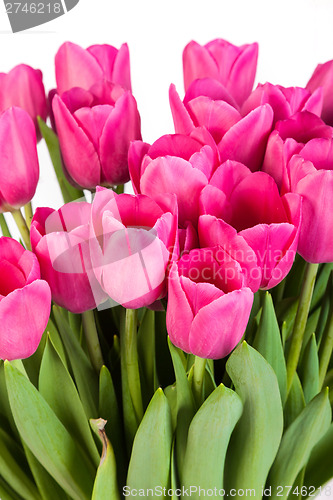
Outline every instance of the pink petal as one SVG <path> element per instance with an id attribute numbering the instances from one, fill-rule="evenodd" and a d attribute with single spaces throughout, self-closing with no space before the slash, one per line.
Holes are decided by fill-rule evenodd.
<path id="1" fill-rule="evenodd" d="M 304 159 L 312 162 L 316 169 L 320 170 L 321 169 L 329 170 L 333 169 L 333 140 L 325 138 L 317 138 L 311 140 L 301 149 L 299 153 Z"/>
<path id="2" fill-rule="evenodd" d="M 186 108 L 180 98 L 176 90 L 176 87 L 171 83 L 169 90 L 169 100 L 176 134 L 181 134 L 188 135 L 194 129 L 194 125 L 192 120 Z"/>
<path id="3" fill-rule="evenodd" d="M 222 84 L 218 81 L 214 79 L 210 78 L 201 78 L 193 81 L 187 90 L 184 99 L 184 104 L 188 104 L 192 100 L 200 96 L 204 96 L 208 97 L 212 100 L 224 101 L 232 106 L 236 109 L 238 109 L 238 105 L 234 99 Z"/>
<path id="4" fill-rule="evenodd" d="M 147 143 L 140 141 L 132 141 L 129 147 L 128 158 L 128 162 L 129 172 L 133 189 L 136 194 L 140 193 L 140 188 L 141 166 L 144 157 L 148 152 L 150 145 Z"/>
<path id="5" fill-rule="evenodd" d="M 219 73 L 217 64 L 211 56 L 208 50 L 192 40 L 185 48 L 183 52 L 183 60 L 184 82 L 185 91 L 187 90 L 192 81 L 201 78 L 210 77 L 218 80 Z"/>
<path id="6" fill-rule="evenodd" d="M 307 111 L 299 112 L 286 120 L 281 121 L 276 124 L 276 129 L 283 140 L 291 137 L 300 143 L 305 143 L 314 138 L 319 137 L 332 138 L 332 128 L 328 126 L 316 115 Z"/>
<path id="7" fill-rule="evenodd" d="M 256 71 L 258 52 L 258 43 L 248 44 L 240 48 L 243 49 L 230 70 L 229 78 L 225 83 L 226 87 L 235 99 L 239 106 L 241 106 L 245 100 L 250 94 L 253 87 Z"/>
<path id="8" fill-rule="evenodd" d="M 152 145 L 149 150 L 149 156 L 152 160 L 162 156 L 173 156 L 189 160 L 193 154 L 201 150 L 203 145 L 197 140 L 191 137 L 183 135 L 177 134 L 171 135 L 165 135 L 161 137 L 156 141 Z"/>
<path id="9" fill-rule="evenodd" d="M 333 125 L 333 110 L 332 93 L 333 71 L 333 61 L 327 61 L 326 63 L 318 65 L 315 70 L 307 85 L 307 89 L 308 89 L 312 92 L 321 87 L 323 90 L 323 108 L 321 116 L 324 121 L 329 125 Z"/>
<path id="10" fill-rule="evenodd" d="M 0 358 L 9 360 L 26 358 L 32 355 L 36 350 L 49 318 L 51 302 L 51 295 L 49 286 L 45 281 L 37 280 L 23 288 L 14 291 L 1 300 L 0 305 L 0 320 L 1 324 L 0 341 Z"/>
<path id="11" fill-rule="evenodd" d="M 233 126 L 224 136 L 218 146 L 220 153 L 222 162 L 230 159 L 238 161 L 246 165 L 253 171 L 260 169 L 262 164 L 268 137 L 271 130 L 273 119 L 273 112 L 271 107 L 267 104 L 257 108 L 249 113 L 249 114 Z"/>
<path id="12" fill-rule="evenodd" d="M 98 155 L 100 154 L 100 139 L 107 120 L 112 112 L 114 108 L 109 105 L 99 105 L 92 108 L 85 107 L 78 109 L 74 114 L 75 119 L 81 128 L 85 133 L 93 145 Z"/>

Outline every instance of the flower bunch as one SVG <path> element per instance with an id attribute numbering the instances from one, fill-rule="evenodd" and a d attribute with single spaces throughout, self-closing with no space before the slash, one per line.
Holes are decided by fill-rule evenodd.
<path id="1" fill-rule="evenodd" d="M 85 49 L 66 41 L 55 56 L 55 86 L 46 99 L 41 72 L 23 64 L 0 76 L 0 222 L 3 235 L 0 239 L 0 383 L 0 445 L 5 451 L 1 469 L 0 496 L 31 499 L 66 498 L 100 500 L 163 491 L 167 499 L 188 488 L 197 499 L 200 490 L 222 496 L 250 489 L 258 498 L 294 495 L 309 496 L 333 476 L 330 458 L 333 448 L 331 397 L 326 388 L 333 386 L 333 243 L 333 150 L 331 61 L 317 68 L 305 88 L 260 83 L 253 90 L 259 47 L 254 43 L 238 47 L 220 38 L 202 46 L 192 41 L 183 49 L 184 95 L 182 99 L 172 84 L 168 95 L 175 129 L 150 144 L 142 141 L 138 108 L 132 92 L 128 46 L 95 45 Z M 65 203 L 57 209 L 30 206 L 40 176 L 36 142 L 42 138 L 46 142 Z M 11 212 L 23 237 L 21 243 L 11 238 L 5 213 Z M 91 428 L 101 440 L 94 439 Z"/>

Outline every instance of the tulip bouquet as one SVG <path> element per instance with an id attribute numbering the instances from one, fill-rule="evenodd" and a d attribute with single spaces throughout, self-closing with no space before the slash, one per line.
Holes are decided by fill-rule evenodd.
<path id="1" fill-rule="evenodd" d="M 258 52 L 257 43 L 237 47 L 219 38 L 203 46 L 191 41 L 183 52 L 185 95 L 183 100 L 171 84 L 169 98 L 176 132 L 160 137 L 152 145 L 142 141 L 137 103 L 132 95 L 128 46 L 94 45 L 85 50 L 69 41 L 61 46 L 55 58 L 56 87 L 46 98 L 41 72 L 23 64 L 0 76 L 0 275 L 0 499 L 5 500 L 115 500 L 126 497 L 200 498 L 204 496 L 273 498 L 314 497 L 319 489 L 329 496 L 330 488 L 324 486 L 333 475 L 333 428 L 332 419 L 333 359 L 333 60 L 317 67 L 305 88 L 260 84 L 253 90 Z M 58 209 L 31 206 L 39 176 L 37 141 L 46 141 L 65 204 Z M 21 241 L 12 239 L 8 224 L 12 215 L 20 231 Z"/>

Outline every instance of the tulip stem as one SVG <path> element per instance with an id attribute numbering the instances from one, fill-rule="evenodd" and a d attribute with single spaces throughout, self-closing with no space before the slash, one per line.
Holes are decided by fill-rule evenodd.
<path id="1" fill-rule="evenodd" d="M 0 214 L 0 225 L 2 233 L 2 235 L 7 237 L 11 237 L 11 234 L 8 227 L 5 217 L 1 212 Z"/>
<path id="2" fill-rule="evenodd" d="M 33 217 L 33 213 L 32 206 L 31 202 L 28 202 L 24 207 L 25 217 L 27 225 L 30 231 L 31 222 Z"/>
<path id="3" fill-rule="evenodd" d="M 206 365 L 206 359 L 195 356 L 193 375 L 192 385 L 193 389 L 194 397 L 198 407 L 200 407 L 203 402 L 204 398 L 204 380 Z"/>
<path id="4" fill-rule="evenodd" d="M 20 210 L 19 209 L 12 212 L 12 215 L 19 230 L 25 245 L 28 250 L 31 250 L 30 237 L 30 233 L 28 227 L 24 218 Z"/>
<path id="5" fill-rule="evenodd" d="M 288 393 L 291 387 L 294 375 L 296 371 L 301 351 L 305 329 L 311 302 L 314 286 L 319 264 L 307 263 L 297 311 L 291 337 L 291 342 L 287 362 L 287 385 Z"/>
<path id="6" fill-rule="evenodd" d="M 329 365 L 333 349 L 333 302 L 331 302 L 330 310 L 320 346 L 319 353 L 319 377 L 320 389 L 324 382 L 326 375 L 327 370 Z"/>
<path id="7" fill-rule="evenodd" d="M 138 359 L 137 342 L 137 310 L 131 309 L 126 309 L 124 333 L 123 339 L 121 341 L 125 350 L 125 360 L 127 372 L 128 384 L 130 394 L 135 412 L 138 422 L 141 422 L 143 415 L 143 410 L 140 379 Z"/>
<path id="8" fill-rule="evenodd" d="M 88 349 L 90 358 L 93 366 L 98 375 L 104 363 L 100 345 L 93 311 L 89 310 L 82 313 L 82 322 Z"/>

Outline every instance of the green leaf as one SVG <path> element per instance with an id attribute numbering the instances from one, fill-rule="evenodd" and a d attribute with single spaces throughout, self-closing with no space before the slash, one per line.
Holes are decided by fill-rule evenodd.
<path id="1" fill-rule="evenodd" d="M 155 312 L 146 308 L 138 332 L 137 345 L 140 364 L 140 371 L 142 382 L 142 393 L 146 398 L 146 405 L 148 403 L 158 386 L 156 366 L 155 345 Z"/>
<path id="2" fill-rule="evenodd" d="M 0 477 L 0 496 L 1 500 L 23 500 L 21 496 L 17 495 L 13 489 L 3 480 L 1 476 Z"/>
<path id="3" fill-rule="evenodd" d="M 57 178 L 62 194 L 65 203 L 67 203 L 84 197 L 83 191 L 77 189 L 72 186 L 67 180 L 63 170 L 58 138 L 51 128 L 47 126 L 45 122 L 38 116 L 38 124 L 42 135 L 45 140 L 50 156 Z"/>
<path id="4" fill-rule="evenodd" d="M 291 423 L 295 420 L 305 407 L 305 400 L 303 392 L 302 386 L 297 373 L 295 373 L 286 403 L 284 409 L 284 426 L 286 430 Z"/>
<path id="5" fill-rule="evenodd" d="M 128 471 L 127 484 L 127 489 L 143 489 L 159 487 L 168 487 L 170 479 L 170 470 L 172 438 L 171 416 L 168 402 L 162 390 L 158 389 L 155 393 L 144 415 L 135 437 Z"/>
<path id="6" fill-rule="evenodd" d="M 310 454 L 314 447 L 327 431 L 331 422 L 331 410 L 328 398 L 328 391 L 326 390 L 319 394 L 306 406 L 298 417 L 289 427 L 284 434 L 278 453 L 269 475 L 269 483 L 272 488 L 272 499 L 279 498 L 287 498 L 287 492 L 285 488 L 279 496 L 278 492 L 278 487 L 282 485 L 292 485 L 301 469 L 307 464 Z"/>
<path id="7" fill-rule="evenodd" d="M 263 310 L 261 316 L 258 330 L 254 341 L 253 346 L 269 363 L 272 367 L 277 377 L 281 396 L 282 404 L 285 402 L 287 394 L 287 375 L 286 366 L 280 331 L 276 317 L 273 303 L 271 295 L 267 292 L 266 292 L 264 300 Z"/>
<path id="8" fill-rule="evenodd" d="M 259 353 L 244 341 L 231 355 L 227 363 L 226 368 L 244 405 L 244 411 L 232 435 L 226 461 L 225 482 L 228 489 L 254 489 L 256 496 L 260 496 L 270 468 L 278 450 L 281 439 L 283 427 L 283 415 L 280 394 L 276 376 L 271 366 Z"/>
<path id="9" fill-rule="evenodd" d="M 307 403 L 315 396 L 320 392 L 319 371 L 319 366 L 318 351 L 315 334 L 313 333 L 304 352 L 301 364 L 300 370 L 300 376 L 302 384 L 305 401 Z"/>
<path id="10" fill-rule="evenodd" d="M 111 443 L 108 439 L 104 428 L 106 423 L 103 419 L 91 420 L 92 426 L 96 428 L 103 446 L 102 456 L 101 457 L 94 484 L 92 496 L 92 500 L 120 500 L 120 497 L 117 484 L 116 462 Z"/>
<path id="11" fill-rule="evenodd" d="M 331 271 L 333 271 L 333 263 L 324 263 L 320 268 L 317 278 L 313 293 L 311 304 L 311 310 L 318 305 L 325 293 L 327 286 L 327 284 Z"/>
<path id="12" fill-rule="evenodd" d="M 75 385 L 71 377 L 50 340 L 48 339 L 46 345 L 41 365 L 39 379 L 39 391 L 59 419 L 66 428 L 78 445 L 84 451 L 94 467 L 98 467 L 100 457 L 93 438 L 89 424 Z M 57 383 L 53 383 L 56 379 Z"/>
<path id="13" fill-rule="evenodd" d="M 313 486 L 317 488 L 323 485 L 333 477 L 333 463 L 332 459 L 333 447 L 333 424 L 332 422 L 328 430 L 315 446 L 312 451 L 306 469 L 304 484 L 308 486 L 308 487 Z"/>
<path id="14" fill-rule="evenodd" d="M 1 475 L 6 482 L 19 494 L 23 496 L 27 500 L 37 500 L 41 498 L 33 481 L 24 471 L 16 456 L 10 450 L 19 446 L 0 428 L 0 467 Z"/>
<path id="15" fill-rule="evenodd" d="M 177 462 L 180 478 L 182 478 L 182 471 L 187 442 L 187 436 L 190 423 L 195 413 L 195 404 L 190 384 L 187 378 L 183 362 L 181 351 L 174 346 L 168 337 L 168 342 L 174 368 L 176 379 L 177 409 L 176 441 L 176 450 Z"/>
<path id="16" fill-rule="evenodd" d="M 6 361 L 5 366 L 6 381 L 11 409 L 19 432 L 28 447 L 39 461 L 69 495 L 75 500 L 90 500 L 93 483 L 90 467 L 89 469 L 71 436 L 39 393 L 26 377 Z"/>
<path id="17" fill-rule="evenodd" d="M 43 500 L 68 500 L 68 497 L 64 491 L 53 478 L 40 463 L 29 449 L 23 441 L 23 445 L 28 462 L 36 483 L 39 491 Z"/>
<path id="18" fill-rule="evenodd" d="M 0 216 L 0 225 L 1 231 L 3 236 L 8 237 L 12 237 L 6 221 L 5 217 L 3 213 L 1 213 Z"/>
<path id="19" fill-rule="evenodd" d="M 221 384 L 213 391 L 200 408 L 194 417 L 192 421 L 189 429 L 186 452 L 182 477 L 182 484 L 185 488 L 196 487 L 206 490 L 213 488 L 221 489 L 223 486 L 223 479 L 224 463 L 230 437 L 233 430 L 242 413 L 243 406 L 240 398 L 235 392 L 227 388 Z"/>
<path id="20" fill-rule="evenodd" d="M 82 403 L 86 413 L 87 418 L 93 418 L 97 417 L 98 399 L 98 379 L 96 373 L 81 346 L 75 335 L 71 330 L 68 323 L 62 314 L 61 309 L 57 306 L 53 306 L 53 310 L 56 321 L 59 328 L 59 331 L 73 370 L 75 380 Z"/>

